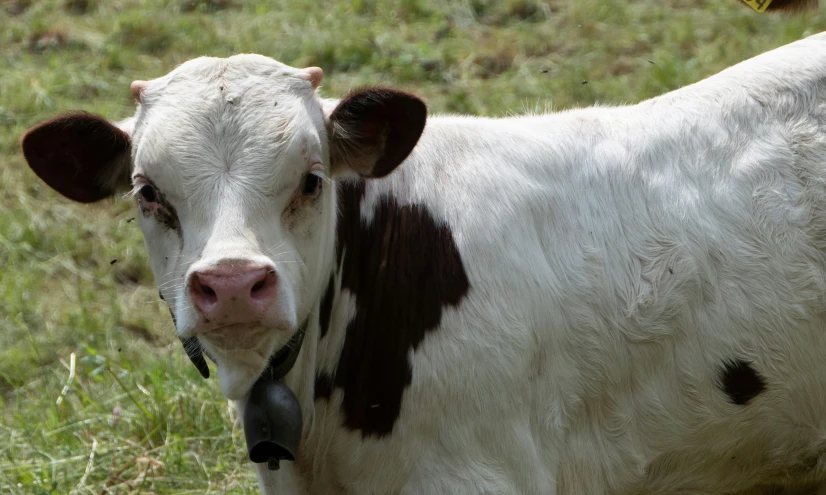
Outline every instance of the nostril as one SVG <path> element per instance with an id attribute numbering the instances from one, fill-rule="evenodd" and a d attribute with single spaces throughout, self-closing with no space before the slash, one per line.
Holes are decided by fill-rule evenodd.
<path id="1" fill-rule="evenodd" d="M 200 277 L 194 276 L 191 285 L 191 289 L 196 299 L 203 303 L 214 304 L 218 299 L 217 295 L 214 289 L 201 281 Z"/>
<path id="2" fill-rule="evenodd" d="M 268 270 L 262 274 L 262 275 L 251 287 L 249 296 L 256 300 L 268 300 L 272 295 L 272 287 L 274 286 L 275 278 L 274 270 Z"/>
<path id="3" fill-rule="evenodd" d="M 263 289 L 266 283 L 266 279 L 259 281 L 253 285 L 251 291 L 253 294 Z"/>

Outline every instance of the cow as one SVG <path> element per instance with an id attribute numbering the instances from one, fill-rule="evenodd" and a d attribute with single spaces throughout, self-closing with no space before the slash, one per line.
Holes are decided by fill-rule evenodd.
<path id="1" fill-rule="evenodd" d="M 358 87 L 337 100 L 319 96 L 324 72 L 318 67 L 295 68 L 254 53 L 189 60 L 160 78 L 131 83 L 137 113 L 119 122 L 81 111 L 64 114 L 31 127 L 21 139 L 22 152 L 35 175 L 67 199 L 88 204 L 122 194 L 135 202 L 151 269 L 189 356 L 206 378 L 214 361 L 222 394 L 262 423 L 244 424 L 251 449 L 262 435 L 276 443 L 251 456 L 264 494 L 584 494 L 737 493 L 779 485 L 816 483 L 826 477 L 826 32 L 760 54 L 691 85 L 633 104 L 494 118 L 460 115 L 430 115 L 424 101 L 412 93 L 384 86 Z"/>

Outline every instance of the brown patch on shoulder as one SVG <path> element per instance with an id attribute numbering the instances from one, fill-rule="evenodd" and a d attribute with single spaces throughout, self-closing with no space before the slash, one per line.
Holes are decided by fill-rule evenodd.
<path id="1" fill-rule="evenodd" d="M 327 288 L 321 302 L 320 307 L 319 323 L 320 329 L 320 338 L 324 338 L 326 336 L 329 326 L 332 307 L 333 297 L 335 293 L 335 278 L 331 275 Z"/>
<path id="2" fill-rule="evenodd" d="M 323 399 L 328 400 L 330 397 L 332 392 L 333 380 L 330 374 L 325 372 L 321 372 L 316 375 L 314 385 L 314 399 Z"/>
<path id="3" fill-rule="evenodd" d="M 340 217 L 338 225 L 337 256 L 341 269 L 341 286 L 355 295 L 356 314 L 348 326 L 342 351 L 332 385 L 344 390 L 342 405 L 345 425 L 366 435 L 384 436 L 390 433 L 400 412 L 404 390 L 412 382 L 412 370 L 407 354 L 418 347 L 427 333 L 438 328 L 445 307 L 458 305 L 470 288 L 462 260 L 449 227 L 436 221 L 424 205 L 400 205 L 391 197 L 384 197 L 378 202 L 371 225 L 363 225 L 360 205 L 364 192 L 364 182 L 339 184 Z"/>

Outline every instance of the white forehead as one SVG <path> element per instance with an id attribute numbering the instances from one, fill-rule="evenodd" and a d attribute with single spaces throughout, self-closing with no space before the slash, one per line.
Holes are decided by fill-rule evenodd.
<path id="1" fill-rule="evenodd" d="M 160 98 L 188 96 L 209 89 L 214 89 L 224 83 L 234 86 L 232 90 L 239 94 L 251 89 L 259 89 L 268 88 L 270 94 L 285 94 L 291 92 L 299 92 L 312 93 L 312 88 L 304 71 L 287 65 L 265 56 L 254 54 L 243 54 L 225 58 L 201 57 L 185 62 L 166 75 L 149 82 L 147 90 L 142 94 L 142 102 L 150 106 Z"/>
<path id="2" fill-rule="evenodd" d="M 243 186 L 272 191 L 280 175 L 293 175 L 326 152 L 322 150 L 324 125 L 320 101 L 305 72 L 260 55 L 243 54 L 225 58 L 200 57 L 184 63 L 165 76 L 149 81 L 141 96 L 133 138 L 137 173 L 150 173 L 187 191 L 215 186 L 212 182 L 224 177 L 232 177 Z"/>

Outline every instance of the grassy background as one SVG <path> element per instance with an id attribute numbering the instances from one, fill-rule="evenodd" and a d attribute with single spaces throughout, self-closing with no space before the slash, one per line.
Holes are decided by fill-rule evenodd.
<path id="1" fill-rule="evenodd" d="M 0 0 L 0 411 L 0 493 L 253 493 L 257 490 L 241 433 L 214 380 L 203 381 L 180 350 L 166 309 L 157 298 L 138 226 L 128 220 L 134 213 L 132 203 L 109 201 L 87 208 L 68 202 L 37 181 L 20 156 L 18 138 L 27 127 L 67 109 L 85 109 L 117 119 L 131 115 L 130 81 L 158 77 L 185 60 L 200 55 L 226 56 L 239 52 L 258 52 L 295 66 L 320 65 L 327 73 L 322 93 L 335 96 L 359 84 L 386 83 L 414 91 L 427 98 L 432 111 L 498 115 L 593 104 L 634 102 L 694 82 L 740 60 L 826 28 L 826 16 L 820 13 L 790 16 L 758 14 L 734 0 L 572 0 L 444 0 L 361 0 L 304 2 L 219 0 Z"/>

